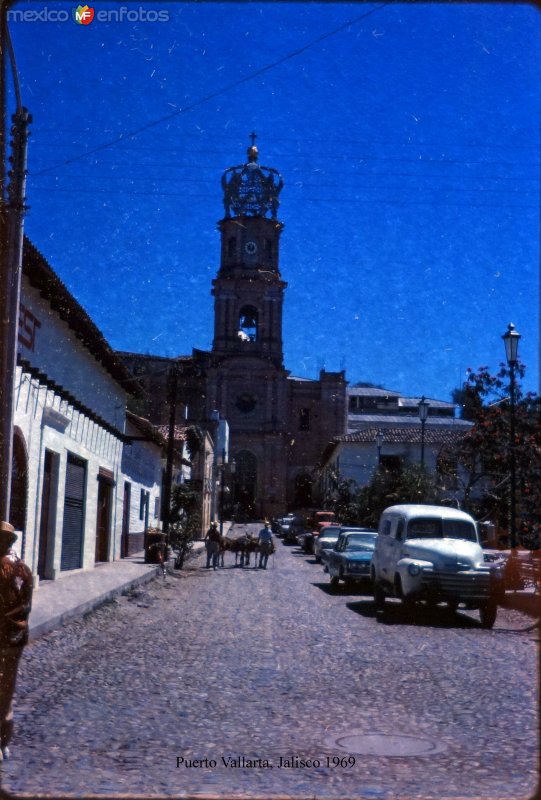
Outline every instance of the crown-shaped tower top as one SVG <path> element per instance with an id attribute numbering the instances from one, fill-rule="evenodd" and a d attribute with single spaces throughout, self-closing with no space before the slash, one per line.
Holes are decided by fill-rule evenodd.
<path id="1" fill-rule="evenodd" d="M 252 144 L 247 151 L 248 161 L 243 165 L 227 168 L 222 177 L 223 199 L 226 218 L 241 216 L 264 217 L 268 216 L 272 219 L 276 219 L 279 204 L 278 196 L 283 186 L 283 179 L 276 169 L 258 165 L 258 149 L 255 145 L 256 133 L 251 133 Z"/>

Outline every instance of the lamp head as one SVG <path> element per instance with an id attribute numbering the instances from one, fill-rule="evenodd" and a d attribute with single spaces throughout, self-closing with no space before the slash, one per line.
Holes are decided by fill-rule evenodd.
<path id="1" fill-rule="evenodd" d="M 419 419 L 420 417 L 421 422 L 425 422 L 427 418 L 430 404 L 423 395 L 418 405 Z"/>
<path id="2" fill-rule="evenodd" d="M 518 360 L 518 348 L 521 335 L 517 332 L 513 323 L 509 323 L 507 331 L 502 337 L 504 342 L 507 362 L 510 366 L 514 366 Z"/>

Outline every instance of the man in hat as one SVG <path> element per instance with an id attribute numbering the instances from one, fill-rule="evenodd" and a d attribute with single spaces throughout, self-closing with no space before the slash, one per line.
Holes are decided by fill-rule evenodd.
<path id="1" fill-rule="evenodd" d="M 218 524 L 216 521 L 212 521 L 205 537 L 205 543 L 207 554 L 207 559 L 206 568 L 209 569 L 212 562 L 213 569 L 216 570 L 219 562 L 220 544 L 220 533 L 218 528 Z"/>
<path id="2" fill-rule="evenodd" d="M 13 732 L 13 711 L 12 704 L 16 681 L 18 665 L 24 647 L 28 641 L 28 618 L 30 614 L 33 584 L 31 571 L 11 548 L 17 537 L 13 526 L 6 522 L 0 522 L 0 761 L 9 756 L 9 745 Z"/>
<path id="3" fill-rule="evenodd" d="M 258 537 L 258 544 L 260 555 L 259 564 L 259 568 L 266 569 L 268 561 L 269 555 L 274 552 L 274 543 L 269 521 L 265 519 L 264 526 L 260 531 Z"/>

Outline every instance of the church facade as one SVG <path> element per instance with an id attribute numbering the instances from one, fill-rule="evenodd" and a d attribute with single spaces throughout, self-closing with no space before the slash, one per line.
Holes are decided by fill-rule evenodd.
<path id="1" fill-rule="evenodd" d="M 321 372 L 318 380 L 295 377 L 284 366 L 282 332 L 283 301 L 287 283 L 282 279 L 279 263 L 281 234 L 284 226 L 278 219 L 279 196 L 284 181 L 275 169 L 258 165 L 258 149 L 252 142 L 246 164 L 227 169 L 221 179 L 225 216 L 218 224 L 220 235 L 220 264 L 211 288 L 214 301 L 214 337 L 211 351 L 194 350 L 191 358 L 181 357 L 172 361 L 178 370 L 181 401 L 188 406 L 190 420 L 205 425 L 218 412 L 229 424 L 229 461 L 234 460 L 236 469 L 230 477 L 233 504 L 242 515 L 255 518 L 282 514 L 288 509 L 311 506 L 317 501 L 315 472 L 325 445 L 346 430 L 346 382 L 344 372 Z M 153 364 L 152 358 L 124 353 L 126 363 L 150 386 L 153 374 L 143 364 Z"/>

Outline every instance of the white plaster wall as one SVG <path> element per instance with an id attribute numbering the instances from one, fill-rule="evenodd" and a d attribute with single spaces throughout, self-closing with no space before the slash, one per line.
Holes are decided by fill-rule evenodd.
<path id="1" fill-rule="evenodd" d="M 47 376 L 68 391 L 81 402 L 118 429 L 123 430 L 126 394 L 121 387 L 83 345 L 68 326 L 51 307 L 48 301 L 41 297 L 37 289 L 31 286 L 23 275 L 21 290 L 21 299 L 22 309 L 28 309 L 40 325 L 32 325 L 31 319 L 26 320 L 29 331 L 33 328 L 33 336 L 21 329 L 18 344 L 18 353 Z M 20 323 L 24 322 L 24 310 L 21 310 Z"/>
<path id="2" fill-rule="evenodd" d="M 45 450 L 50 450 L 59 455 L 60 463 L 58 481 L 51 577 L 72 573 L 60 569 L 66 468 L 68 451 L 87 461 L 87 485 L 84 521 L 83 559 L 82 569 L 92 568 L 95 560 L 95 541 L 97 510 L 98 474 L 100 466 L 114 473 L 117 484 L 113 491 L 113 503 L 109 557 L 110 561 L 119 557 L 122 517 L 115 494 L 122 479 L 120 471 L 122 450 L 122 442 L 115 436 L 102 428 L 28 375 L 17 368 L 16 375 L 15 407 L 14 424 L 20 428 L 27 448 L 29 469 L 25 547 L 25 560 L 35 574 L 37 570 Z M 47 414 L 53 408 L 67 422 L 65 430 L 51 422 Z"/>
<path id="3" fill-rule="evenodd" d="M 355 480 L 360 487 L 369 483 L 377 468 L 378 460 L 378 454 L 375 444 L 346 442 L 340 444 L 333 454 L 332 459 L 333 465 L 339 458 L 339 473 L 341 478 Z M 402 458 L 408 463 L 420 463 L 421 455 L 421 446 L 416 444 L 396 444 L 383 442 L 381 450 L 382 457 L 386 455 L 398 456 Z M 425 445 L 424 459 L 426 468 L 430 471 L 435 471 L 438 453 L 441 446 L 435 448 Z"/>
<path id="4" fill-rule="evenodd" d="M 161 462 L 162 452 L 160 446 L 150 441 L 136 441 L 129 445 L 124 445 L 121 464 L 122 474 L 122 486 L 119 486 L 120 515 L 122 519 L 122 510 L 124 481 L 128 481 L 131 485 L 129 529 L 133 533 L 138 533 L 144 530 L 144 519 L 140 519 L 140 496 L 141 490 L 150 492 L 149 505 L 149 527 L 156 527 L 160 526 L 159 511 L 161 490 L 162 468 Z M 140 436 L 141 432 L 128 421 L 126 429 L 128 434 Z"/>

